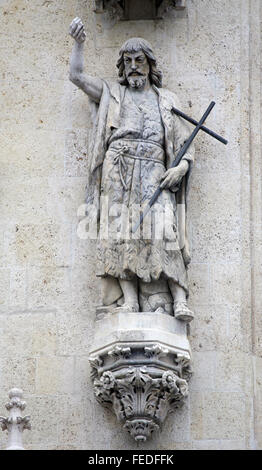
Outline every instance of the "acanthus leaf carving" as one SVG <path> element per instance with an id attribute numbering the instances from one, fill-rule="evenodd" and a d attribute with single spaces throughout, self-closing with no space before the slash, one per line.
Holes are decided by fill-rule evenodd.
<path id="1" fill-rule="evenodd" d="M 4 431 L 8 429 L 9 422 L 9 418 L 4 417 L 0 416 L 1 429 Z"/>
<path id="2" fill-rule="evenodd" d="M 100 379 L 96 379 L 94 383 L 95 395 L 99 402 L 107 406 L 111 404 L 114 411 L 119 421 L 123 423 L 126 430 L 137 440 L 146 440 L 156 430 L 160 429 L 163 422 L 170 411 L 178 406 L 178 405 L 187 396 L 188 390 L 187 382 L 179 377 L 173 372 L 169 370 L 162 372 L 156 377 L 150 371 L 147 367 L 129 367 L 125 369 L 124 377 L 118 377 L 119 372 L 106 371 L 101 375 Z"/>
<path id="3" fill-rule="evenodd" d="M 91 378 L 93 379 L 98 376 L 98 369 L 103 366 L 103 360 L 101 356 L 97 355 L 91 355 L 89 356 L 89 360 L 91 367 Z"/>
<path id="4" fill-rule="evenodd" d="M 29 415 L 22 417 L 20 413 L 24 410 L 26 406 L 26 402 L 22 400 L 23 395 L 23 391 L 20 389 L 14 388 L 9 391 L 9 402 L 5 405 L 7 410 L 10 412 L 10 416 L 8 418 L 4 417 L 0 417 L 0 422 L 2 430 L 8 432 L 8 442 L 6 450 L 24 450 L 22 443 L 22 434 L 25 429 L 31 430 L 30 417 Z"/>
<path id="5" fill-rule="evenodd" d="M 147 346 L 144 348 L 145 354 L 145 356 L 150 358 L 153 357 L 161 358 L 166 356 L 169 352 L 169 349 L 162 346 L 158 344 L 156 344 L 151 346 Z"/>
<path id="6" fill-rule="evenodd" d="M 108 351 L 108 355 L 116 360 L 120 358 L 124 358 L 125 359 L 131 356 L 131 348 L 126 346 L 127 347 L 115 346 L 114 348 Z"/>
<path id="7" fill-rule="evenodd" d="M 174 359 L 175 362 L 178 368 L 178 372 L 180 376 L 181 377 L 187 380 L 189 380 L 193 372 L 192 367 L 191 361 L 189 357 L 185 356 L 184 354 L 180 354 L 178 353 Z"/>

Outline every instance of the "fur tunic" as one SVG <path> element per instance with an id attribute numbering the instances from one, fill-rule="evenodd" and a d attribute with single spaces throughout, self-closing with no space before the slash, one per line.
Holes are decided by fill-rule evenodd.
<path id="1" fill-rule="evenodd" d="M 99 221 L 98 252 L 101 263 L 100 276 L 110 275 L 114 278 L 130 279 L 135 276 L 147 283 L 164 277 L 172 279 L 187 290 L 186 266 L 190 260 L 186 233 L 186 194 L 188 187 L 188 178 L 193 160 L 193 147 L 183 158 L 189 162 L 189 170 L 179 187 L 163 190 L 154 209 L 157 215 L 157 209 L 168 206 L 172 214 L 172 239 L 166 234 L 160 239 L 154 238 L 159 216 L 145 218 L 142 230 L 151 236 L 144 236 L 137 240 L 132 239 L 130 231 L 139 214 L 128 214 L 125 220 L 116 212 L 111 222 L 107 224 L 109 233 L 105 234 L 103 226 L 105 216 L 108 221 L 105 209 L 104 196 L 106 196 L 109 212 L 113 205 L 129 208 L 140 206 L 144 208 L 159 185 L 162 176 L 172 164 L 176 154 L 190 134 L 183 120 L 171 112 L 173 106 L 180 108 L 176 96 L 167 90 L 154 87 L 156 99 L 145 101 L 139 108 L 133 101 L 127 87 L 104 82 L 102 96 L 97 111 L 90 151 L 90 171 L 87 195 L 87 211 L 89 216 Z M 123 231 L 126 225 L 129 221 L 128 233 Z"/>

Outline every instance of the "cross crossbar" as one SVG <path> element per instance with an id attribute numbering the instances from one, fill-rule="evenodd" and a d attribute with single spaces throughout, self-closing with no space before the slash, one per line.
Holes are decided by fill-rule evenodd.
<path id="1" fill-rule="evenodd" d="M 206 119 L 215 105 L 215 102 L 212 101 L 203 115 L 199 122 L 198 122 L 187 116 L 186 119 L 194 122 L 191 122 L 197 126 L 195 128 L 187 140 L 181 148 L 178 153 L 171 167 L 176 167 L 181 161 L 186 152 L 199 131 L 200 129 L 203 130 L 214 137 L 219 138 L 218 140 L 222 141 L 221 139 L 226 140 L 219 136 L 203 126 Z M 140 216 L 139 220 L 133 228 L 132 232 L 135 233 L 138 228 L 139 227 L 152 206 L 155 203 L 162 191 L 162 188 L 159 186 L 149 201 L 147 206 L 144 212 Z M 226 141 L 222 143 L 228 143 Z M 187 115 L 181 116 L 183 117 Z"/>
<path id="2" fill-rule="evenodd" d="M 198 125 L 198 121 L 197 121 L 184 113 L 176 108 L 174 107 L 173 106 L 172 111 L 173 113 L 183 118 L 192 124 L 193 124 L 196 126 Z M 228 141 L 216 133 L 204 126 L 201 126 L 201 130 L 218 140 L 224 144 L 227 145 Z"/>

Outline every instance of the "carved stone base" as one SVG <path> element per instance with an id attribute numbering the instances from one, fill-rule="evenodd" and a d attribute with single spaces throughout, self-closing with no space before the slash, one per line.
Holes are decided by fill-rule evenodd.
<path id="1" fill-rule="evenodd" d="M 108 315 L 102 320 L 96 321 L 97 325 L 93 350 L 90 355 L 95 396 L 100 403 L 109 408 L 116 414 L 117 418 L 136 441 L 146 441 L 154 431 L 160 430 L 168 414 L 183 403 L 188 394 L 188 383 L 191 373 L 191 355 L 190 348 L 186 333 L 186 326 L 169 315 L 156 313 L 121 313 L 112 315 Z"/>
<path id="2" fill-rule="evenodd" d="M 184 10 L 186 7 L 186 0 L 144 0 L 144 2 L 139 2 L 139 6 L 137 3 L 132 5 L 132 0 L 93 0 L 93 11 L 96 13 L 103 13 L 107 11 L 112 14 L 118 14 L 120 19 L 131 19 L 135 20 L 144 19 L 160 19 L 162 14 L 171 9 L 180 10 Z"/>

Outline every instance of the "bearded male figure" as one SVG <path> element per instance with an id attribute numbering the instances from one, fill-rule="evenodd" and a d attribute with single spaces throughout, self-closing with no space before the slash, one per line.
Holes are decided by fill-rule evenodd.
<path id="1" fill-rule="evenodd" d="M 70 80 L 87 94 L 96 105 L 96 116 L 93 135 L 89 155 L 89 173 L 87 203 L 87 213 L 90 207 L 95 208 L 100 225 L 100 235 L 98 243 L 98 253 L 101 266 L 101 276 L 103 287 L 102 310 L 112 312 L 130 312 L 155 311 L 174 315 L 177 319 L 188 322 L 194 317 L 187 304 L 188 289 L 187 282 L 187 266 L 190 260 L 186 232 L 186 197 L 189 175 L 193 161 L 193 147 L 185 154 L 178 167 L 170 168 L 176 154 L 189 136 L 189 131 L 182 119 L 172 113 L 172 107 L 179 108 L 178 100 L 172 92 L 162 88 L 162 73 L 158 70 L 155 56 L 149 43 L 141 38 L 132 38 L 125 42 L 120 51 L 117 64 L 120 81 L 113 83 L 84 74 L 83 52 L 86 35 L 81 19 L 75 18 L 70 26 L 70 34 L 75 40 L 70 63 Z M 108 224 L 108 237 L 101 236 L 101 227 L 107 204 L 109 209 L 113 207 L 144 208 L 160 184 L 162 189 L 154 212 L 143 221 L 146 236 L 132 237 L 132 222 L 127 229 L 130 213 L 125 221 L 117 209 L 113 214 L 113 222 Z M 169 213 L 168 220 L 173 236 L 165 229 L 161 237 L 155 237 L 160 215 L 159 208 Z"/>

